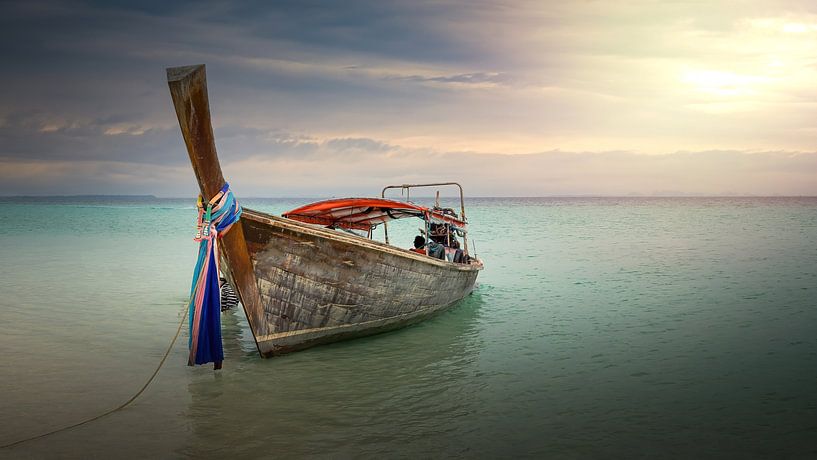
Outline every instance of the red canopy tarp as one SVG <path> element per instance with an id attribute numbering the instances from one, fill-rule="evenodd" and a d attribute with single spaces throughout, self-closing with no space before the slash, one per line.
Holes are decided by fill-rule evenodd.
<path id="1" fill-rule="evenodd" d="M 436 210 L 401 201 L 378 198 L 341 198 L 312 203 L 284 213 L 283 217 L 296 220 L 301 222 L 368 231 L 370 228 L 388 221 L 410 217 L 416 217 L 438 223 L 449 223 L 460 229 L 465 229 L 465 222 L 450 215 L 443 214 L 442 210 Z"/>

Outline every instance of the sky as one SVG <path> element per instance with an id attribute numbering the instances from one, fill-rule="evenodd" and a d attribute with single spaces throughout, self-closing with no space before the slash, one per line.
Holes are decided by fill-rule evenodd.
<path id="1" fill-rule="evenodd" d="M 383 185 L 450 180 L 461 182 L 471 196 L 636 195 L 817 195 L 817 1 L 488 1 L 472 0 L 391 2 L 349 0 L 340 2 L 291 1 L 0 2 L 0 195 L 131 194 L 183 197 L 198 193 L 167 89 L 165 67 L 205 63 L 217 146 L 225 176 L 239 197 L 377 195 Z"/>

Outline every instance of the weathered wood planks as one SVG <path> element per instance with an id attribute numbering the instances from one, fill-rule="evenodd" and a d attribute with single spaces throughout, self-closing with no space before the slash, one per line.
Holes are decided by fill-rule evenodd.
<path id="1" fill-rule="evenodd" d="M 261 353 L 268 355 L 288 352 L 321 343 L 372 334 L 404 326 L 423 319 L 456 303 L 472 290 L 481 264 L 461 265 L 438 260 L 373 241 L 248 210 L 241 219 L 254 266 L 264 310 L 267 334 L 256 336 Z"/>

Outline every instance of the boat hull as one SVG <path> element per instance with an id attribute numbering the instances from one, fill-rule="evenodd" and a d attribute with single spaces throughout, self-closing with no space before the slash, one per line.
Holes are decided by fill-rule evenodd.
<path id="1" fill-rule="evenodd" d="M 367 239 L 246 209 L 241 220 L 256 279 L 263 312 L 253 331 L 259 351 L 265 356 L 281 354 L 321 344 L 385 332 L 421 321 L 452 306 L 471 292 L 482 266 L 479 262 L 467 265 L 450 263 Z"/>

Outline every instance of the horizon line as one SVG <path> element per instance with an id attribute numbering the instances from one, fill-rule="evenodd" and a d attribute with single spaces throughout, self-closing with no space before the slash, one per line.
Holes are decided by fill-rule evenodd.
<path id="1" fill-rule="evenodd" d="M 475 195 L 470 197 L 471 199 L 490 198 L 621 198 L 817 198 L 817 195 L 784 195 L 780 194 L 768 195 L 738 194 L 634 194 L 625 195 L 576 194 L 530 195 L 526 196 L 518 195 Z M 195 197 L 187 196 L 162 196 L 138 194 L 79 194 L 61 195 L 0 195 L 0 199 L 26 199 L 35 198 L 39 199 L 50 198 L 125 198 L 148 199 L 195 199 Z M 242 200 L 265 199 L 321 199 L 344 198 L 363 197 L 365 196 L 347 195 L 343 196 L 337 195 L 327 196 L 314 195 L 310 196 L 301 195 L 299 196 L 252 196 L 242 197 Z M 414 195 L 418 198 L 434 198 L 434 196 Z M 442 196 L 441 198 L 457 199 L 455 196 Z M 398 199 L 394 197 L 390 199 Z"/>

